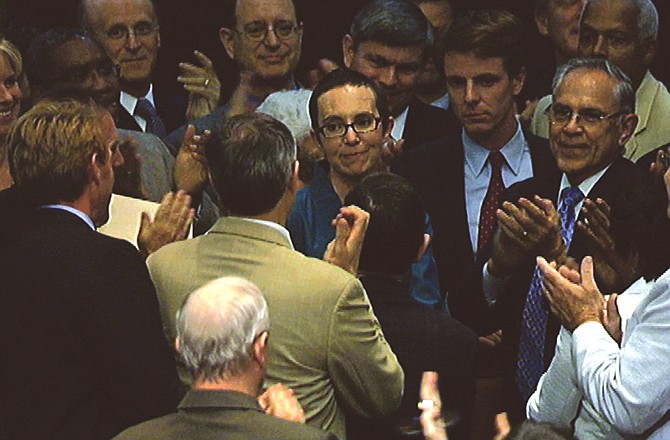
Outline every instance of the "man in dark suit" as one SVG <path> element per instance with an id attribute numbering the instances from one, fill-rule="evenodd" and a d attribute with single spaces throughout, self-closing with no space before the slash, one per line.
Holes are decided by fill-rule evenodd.
<path id="1" fill-rule="evenodd" d="M 495 334 L 499 327 L 481 292 L 481 256 L 495 224 L 494 212 L 501 200 L 503 189 L 532 176 L 544 174 L 555 165 L 546 142 L 524 132 L 515 118 L 514 100 L 524 85 L 525 73 L 522 45 L 524 34 L 519 20 L 504 11 L 471 11 L 457 17 L 440 40 L 451 105 L 461 125 L 447 136 L 431 143 L 409 155 L 399 169 L 417 189 L 424 200 L 434 231 L 434 250 L 442 287 L 449 293 L 447 298 L 451 315 L 476 331 L 485 345 L 493 345 L 498 339 Z M 502 158 L 496 167 L 494 156 Z"/>
<path id="2" fill-rule="evenodd" d="M 632 239 L 631 217 L 652 221 L 656 211 L 661 214 L 665 207 L 645 198 L 649 195 L 643 185 L 644 173 L 622 156 L 625 144 L 633 133 L 637 122 L 634 92 L 629 79 L 617 67 L 602 59 L 574 59 L 559 70 L 554 81 L 553 103 L 549 111 L 551 126 L 550 146 L 560 171 L 537 176 L 510 188 L 501 209 L 497 213 L 500 228 L 492 243 L 491 257 L 483 270 L 484 293 L 490 303 L 496 303 L 503 328 L 509 402 L 507 408 L 513 418 L 523 418 L 523 406 L 552 357 L 559 324 L 548 316 L 548 310 L 535 269 L 535 259 L 538 255 L 561 264 L 571 257 L 579 261 L 586 255 L 593 255 L 600 286 L 607 285 L 606 291 L 622 291 L 635 277 L 636 249 L 654 244 Z"/>
<path id="3" fill-rule="evenodd" d="M 377 83 L 381 89 L 385 92 L 390 113 L 394 118 L 394 125 L 391 135 L 395 140 L 404 139 L 403 150 L 407 151 L 415 148 L 425 142 L 444 136 L 451 125 L 455 122 L 447 111 L 424 103 L 416 97 L 418 81 L 430 54 L 430 50 L 434 39 L 431 25 L 418 7 L 409 1 L 399 1 L 375 0 L 362 8 L 356 15 L 352 23 L 349 34 L 345 35 L 342 43 L 345 66 L 361 73 Z"/>
<path id="4" fill-rule="evenodd" d="M 123 158 L 118 152 L 118 136 L 111 116 L 106 110 L 86 104 L 40 102 L 16 122 L 9 143 L 10 167 L 18 189 L 37 209 L 17 237 L 3 251 L 0 260 L 2 291 L 0 298 L 0 329 L 5 336 L 0 344 L 4 359 L 0 364 L 0 410 L 3 415 L 3 425 L 10 438 L 107 439 L 129 426 L 172 411 L 178 400 L 176 367 L 162 333 L 156 294 L 142 257 L 129 243 L 101 235 L 94 228 L 106 222 L 114 177 L 113 167 L 122 164 Z"/>
<path id="5" fill-rule="evenodd" d="M 305 415 L 293 391 L 278 383 L 260 396 L 268 362 L 268 340 L 270 325 L 268 307 L 262 292 L 252 283 L 242 278 L 224 277 L 209 282 L 189 295 L 177 314 L 175 348 L 192 381 L 192 387 L 180 404 L 178 412 L 140 424 L 125 431 L 114 439 L 121 440 L 144 439 L 181 439 L 185 438 L 245 440 L 260 439 L 337 439 L 334 434 L 304 425 Z"/>
<path id="6" fill-rule="evenodd" d="M 439 373 L 444 406 L 449 409 L 450 421 L 449 438 L 468 438 L 474 393 L 474 375 L 473 368 L 477 339 L 473 332 L 441 311 L 413 300 L 409 282 L 410 268 L 427 248 L 430 238 L 425 232 L 425 212 L 419 195 L 403 177 L 392 174 L 384 173 L 367 176 L 346 198 L 344 203 L 355 205 L 370 213 L 370 221 L 363 245 L 359 267 L 359 276 L 364 286 L 387 339 L 405 372 L 405 392 L 399 409 L 387 418 L 373 421 L 350 418 L 357 438 L 376 438 L 393 439 L 401 437 L 401 430 L 417 426 L 412 421 L 421 414 L 416 405 L 423 371 L 435 371 Z"/>
<path id="7" fill-rule="evenodd" d="M 82 28 L 86 29 L 96 41 L 100 43 L 114 63 L 120 67 L 121 103 L 122 109 L 118 127 L 124 129 L 149 132 L 161 138 L 186 122 L 186 98 L 166 93 L 155 85 L 153 77 L 160 46 L 160 36 L 158 20 L 152 0 L 82 0 L 80 7 L 80 19 Z"/>

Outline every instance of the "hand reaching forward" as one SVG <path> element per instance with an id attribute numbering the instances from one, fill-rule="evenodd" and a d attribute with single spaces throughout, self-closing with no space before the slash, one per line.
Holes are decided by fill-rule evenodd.
<path id="1" fill-rule="evenodd" d="M 186 112 L 186 117 L 188 122 L 210 113 L 217 107 L 219 102 L 221 85 L 212 63 L 210 59 L 201 52 L 196 50 L 194 54 L 198 61 L 199 66 L 189 63 L 183 62 L 179 64 L 180 74 L 177 79 L 189 93 L 188 106 Z"/>
<path id="2" fill-rule="evenodd" d="M 340 209 L 340 213 L 333 221 L 333 225 L 336 229 L 336 237 L 329 244 L 324 255 L 324 260 L 341 268 L 351 273 L 355 276 L 357 275 L 362 247 L 369 220 L 369 214 L 363 210 L 357 207 L 352 205 Z"/>
<path id="3" fill-rule="evenodd" d="M 593 259 L 587 256 L 582 260 L 579 280 L 568 267 L 562 266 L 557 271 L 555 263 L 550 265 L 543 257 L 537 257 L 537 264 L 543 276 L 543 283 L 546 297 L 552 311 L 558 318 L 564 327 L 571 332 L 583 323 L 590 321 L 601 322 L 603 306 L 603 298 L 595 282 L 594 275 Z"/>
<path id="4" fill-rule="evenodd" d="M 258 397 L 258 402 L 261 407 L 268 415 L 287 420 L 300 423 L 305 423 L 306 417 L 304 412 L 292 389 L 288 388 L 282 384 L 275 384 L 267 389 L 262 395 Z"/>
<path id="5" fill-rule="evenodd" d="M 208 130 L 205 130 L 202 135 L 195 135 L 195 128 L 191 125 L 189 125 L 184 135 L 183 141 L 176 158 L 173 170 L 173 176 L 177 189 L 186 191 L 190 195 L 196 199 L 200 199 L 203 190 L 207 182 L 208 176 L 207 162 L 205 156 L 205 145 L 211 134 Z"/>
<path id="6" fill-rule="evenodd" d="M 165 245 L 175 241 L 184 240 L 187 235 L 195 214 L 195 210 L 190 207 L 191 197 L 183 191 L 175 193 L 169 193 L 165 195 L 152 221 L 147 213 L 142 213 L 141 223 L 137 240 L 140 250 L 145 258 Z"/>

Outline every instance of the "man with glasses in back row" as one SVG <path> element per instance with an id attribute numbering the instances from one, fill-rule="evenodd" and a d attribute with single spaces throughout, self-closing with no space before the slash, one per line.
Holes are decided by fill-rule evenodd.
<path id="1" fill-rule="evenodd" d="M 240 79 L 227 103 L 207 115 L 192 121 L 197 133 L 207 130 L 213 130 L 223 123 L 224 118 L 239 114 L 253 112 L 267 96 L 276 91 L 299 88 L 293 75 L 300 57 L 302 40 L 302 23 L 298 21 L 295 7 L 292 0 L 224 0 L 221 6 L 223 25 L 219 33 L 221 41 L 227 54 L 238 66 Z M 181 143 L 186 126 L 182 126 L 166 138 L 167 144 L 176 150 Z"/>
<path id="2" fill-rule="evenodd" d="M 119 128 L 148 132 L 161 138 L 186 122 L 186 100 L 180 96 L 167 93 L 155 84 L 154 76 L 161 41 L 158 20 L 152 0 L 82 0 L 80 4 L 80 24 L 104 49 L 107 54 L 120 69 L 119 81 L 121 88 L 120 102 L 122 106 L 122 116 L 119 120 Z"/>
<path id="3" fill-rule="evenodd" d="M 634 131 L 638 118 L 634 112 L 635 98 L 630 80 L 620 69 L 606 60 L 576 58 L 560 68 L 554 79 L 553 102 L 548 111 L 550 126 L 550 146 L 560 171 L 537 176 L 513 186 L 507 191 L 504 203 L 497 213 L 499 227 L 492 244 L 491 256 L 484 268 L 484 296 L 500 310 L 498 314 L 505 337 L 503 341 L 507 381 L 508 411 L 513 419 L 523 418 L 523 407 L 552 358 L 559 326 L 557 321 L 548 315 L 548 307 L 543 297 L 540 278 L 534 262 L 537 256 L 563 264 L 571 258 L 579 261 L 586 255 L 593 255 L 599 285 L 606 286 L 605 291 L 622 291 L 636 278 L 638 249 L 652 244 L 633 239 L 630 231 L 639 226 L 635 219 L 650 221 L 656 213 L 661 214 L 664 208 L 661 203 L 656 204 L 645 184 L 643 171 L 622 157 L 624 146 Z"/>

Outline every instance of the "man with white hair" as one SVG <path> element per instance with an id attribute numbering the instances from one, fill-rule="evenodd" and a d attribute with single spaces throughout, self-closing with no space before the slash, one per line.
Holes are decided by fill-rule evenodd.
<path id="1" fill-rule="evenodd" d="M 657 48 L 658 21 L 658 13 L 651 0 L 593 0 L 586 3 L 580 23 L 578 53 L 579 57 L 600 57 L 606 59 L 621 69 L 631 80 L 635 93 L 636 105 L 635 112 L 638 116 L 639 120 L 632 137 L 626 143 L 624 157 L 635 162 L 647 153 L 670 142 L 670 126 L 666 122 L 666 116 L 670 110 L 670 94 L 665 85 L 653 77 L 649 70 Z M 552 100 L 550 94 L 540 100 L 533 115 L 531 131 L 535 134 L 545 138 L 549 137 L 549 120 L 547 116 L 547 110 Z"/>
<path id="2" fill-rule="evenodd" d="M 189 295 L 176 316 L 177 333 L 175 349 L 193 381 L 192 388 L 186 395 L 179 406 L 178 412 L 140 424 L 121 433 L 116 439 L 167 439 L 186 438 L 213 439 L 222 437 L 240 439 L 286 438 L 303 439 L 336 439 L 334 435 L 295 422 L 304 422 L 304 414 L 291 390 L 280 384 L 274 385 L 259 397 L 267 366 L 267 348 L 270 324 L 267 304 L 261 291 L 252 283 L 242 278 L 224 277 L 209 282 Z"/>

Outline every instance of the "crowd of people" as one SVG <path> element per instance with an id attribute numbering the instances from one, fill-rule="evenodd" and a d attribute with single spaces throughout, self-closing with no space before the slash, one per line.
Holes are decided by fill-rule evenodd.
<path id="1" fill-rule="evenodd" d="M 522 20 L 503 8 L 474 7 L 452 0 L 372 0 L 361 3 L 345 35 L 320 37 L 341 39 L 342 59 L 322 59 L 303 82 L 297 79 L 305 22 L 292 0 L 220 0 L 220 43 L 240 74 L 229 96 L 210 58 L 196 51 L 196 63 L 180 63 L 181 96 L 162 90 L 156 63 L 161 45 L 159 18 L 151 0 L 80 0 L 78 28 L 48 29 L 20 50 L 5 37 L 0 43 L 0 439 L 268 438 L 347 439 L 665 439 L 670 432 L 670 262 L 665 244 L 670 238 L 670 92 L 650 71 L 658 45 L 659 15 L 652 0 L 537 0 L 534 13 L 538 32 L 552 43 L 554 64 L 537 69 Z M 156 203 L 156 211 L 113 221 L 139 224 L 135 244 L 99 231 L 122 196 Z"/>

